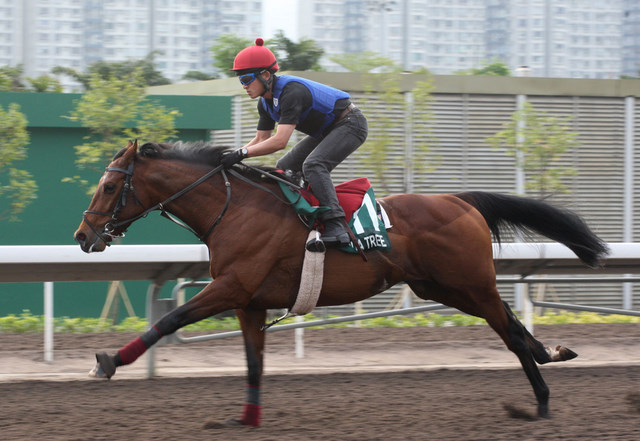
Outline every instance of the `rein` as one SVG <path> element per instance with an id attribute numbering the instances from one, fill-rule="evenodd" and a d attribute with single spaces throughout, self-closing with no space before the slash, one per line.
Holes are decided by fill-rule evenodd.
<path id="1" fill-rule="evenodd" d="M 119 211 L 126 205 L 129 189 L 131 191 L 136 203 L 144 208 L 144 206 L 139 200 L 131 181 L 132 180 L 134 163 L 132 162 L 127 170 L 115 167 L 107 167 L 105 171 L 113 171 L 125 174 L 125 183 L 112 214 L 91 210 L 85 210 L 83 217 L 84 220 L 98 237 L 108 246 L 111 244 L 103 236 L 108 236 L 112 238 L 124 237 L 124 232 L 117 235 L 112 233 L 118 228 L 145 217 L 152 211 L 160 210 L 162 216 L 170 220 L 180 226 L 190 231 L 203 242 L 211 233 L 216 226 L 220 223 L 230 204 L 231 192 L 231 185 L 223 166 L 221 164 L 188 186 L 161 202 L 149 208 L 144 209 L 140 214 L 125 220 L 119 221 L 117 216 Z M 226 192 L 226 202 L 220 214 L 208 230 L 203 235 L 199 235 L 194 229 L 172 216 L 166 211 L 165 206 L 176 199 L 188 192 L 202 183 L 220 171 L 225 182 Z M 87 218 L 86 214 L 93 214 L 111 217 L 111 221 L 104 225 L 102 232 L 100 232 L 91 224 Z"/>
<path id="2" fill-rule="evenodd" d="M 302 196 L 299 192 L 298 199 L 293 204 L 268 188 L 256 182 L 255 182 L 232 169 L 228 169 L 229 173 L 241 180 L 257 188 L 270 194 L 280 201 L 288 205 L 295 205 Z M 243 163 L 242 165 L 250 169 L 260 173 L 264 176 L 276 181 L 284 183 L 297 189 L 302 189 L 303 187 L 286 180 L 278 177 L 269 173 L 266 173 L 258 168 Z"/>
<path id="3" fill-rule="evenodd" d="M 149 208 L 145 208 L 137 196 L 132 181 L 134 166 L 132 161 L 128 168 L 108 167 L 104 170 L 123 173 L 125 177 L 125 182 L 112 213 L 103 212 L 92 210 L 85 210 L 83 214 L 84 221 L 99 238 L 108 246 L 111 246 L 105 236 L 116 238 L 124 237 L 126 229 L 119 234 L 114 234 L 115 230 L 147 216 L 150 212 L 160 210 L 162 216 L 193 233 L 203 243 L 221 221 L 229 206 L 231 197 L 231 185 L 224 167 L 221 164 L 188 186 L 161 202 Z M 225 182 L 226 192 L 226 202 L 218 217 L 204 234 L 200 235 L 195 230 L 166 211 L 165 206 L 207 180 L 220 171 Z M 297 201 L 291 202 L 283 198 L 278 194 L 270 189 L 244 176 L 233 169 L 228 169 L 229 174 L 257 188 L 270 194 L 283 203 L 291 206 L 295 205 L 302 196 L 299 192 Z M 129 190 L 133 196 L 136 204 L 142 206 L 144 210 L 140 214 L 124 220 L 118 220 L 118 212 L 127 205 Z M 303 188 L 295 183 L 266 172 L 256 167 L 246 164 L 242 165 L 272 180 L 281 182 L 297 189 Z M 101 216 L 110 217 L 111 221 L 106 223 L 101 232 L 87 219 L 87 214 L 93 214 Z"/>

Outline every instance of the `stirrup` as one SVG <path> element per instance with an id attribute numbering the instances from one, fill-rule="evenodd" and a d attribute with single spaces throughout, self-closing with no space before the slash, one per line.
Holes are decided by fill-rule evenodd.
<path id="1" fill-rule="evenodd" d="M 312 239 L 307 242 L 305 246 L 306 250 L 310 251 L 311 252 L 325 252 L 326 248 L 325 244 L 321 239 L 321 237 L 318 231 L 316 229 L 315 234 L 315 238 Z"/>
<path id="2" fill-rule="evenodd" d="M 330 240 L 326 240 L 329 238 L 325 238 L 319 237 L 326 247 L 331 248 L 341 248 L 347 246 L 351 243 L 351 240 L 348 233 L 342 233 L 336 236 L 330 236 Z"/>

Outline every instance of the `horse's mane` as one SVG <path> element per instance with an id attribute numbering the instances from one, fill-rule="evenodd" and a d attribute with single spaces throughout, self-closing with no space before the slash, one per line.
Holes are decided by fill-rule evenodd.
<path id="1" fill-rule="evenodd" d="M 219 166 L 223 154 L 234 149 L 227 146 L 217 146 L 202 141 L 190 142 L 185 142 L 180 141 L 173 143 L 156 143 L 148 142 L 139 147 L 139 153 L 141 157 L 171 160 L 180 160 L 191 163 L 198 164 L 206 164 L 213 168 Z M 253 166 L 259 170 L 256 170 L 238 165 L 233 168 L 249 178 L 256 180 L 262 179 L 264 174 L 273 172 L 276 168 L 262 165 Z"/>

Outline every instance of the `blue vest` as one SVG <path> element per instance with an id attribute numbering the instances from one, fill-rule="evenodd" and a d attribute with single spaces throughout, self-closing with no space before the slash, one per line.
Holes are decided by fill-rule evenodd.
<path id="1" fill-rule="evenodd" d="M 279 99 L 283 89 L 289 82 L 293 81 L 301 83 L 308 88 L 312 95 L 312 106 L 307 109 L 300 115 L 299 124 L 306 120 L 311 110 L 315 109 L 314 115 L 320 114 L 324 115 L 324 121 L 320 124 L 319 128 L 312 133 L 306 133 L 315 138 L 321 138 L 325 130 L 334 122 L 335 116 L 333 111 L 336 101 L 351 97 L 348 93 L 314 81 L 298 77 L 286 75 L 277 76 L 277 79 L 272 90 L 273 100 L 273 105 L 269 104 L 265 98 L 261 99 L 263 107 L 269 114 L 274 121 L 279 121 L 280 117 L 280 104 Z"/>

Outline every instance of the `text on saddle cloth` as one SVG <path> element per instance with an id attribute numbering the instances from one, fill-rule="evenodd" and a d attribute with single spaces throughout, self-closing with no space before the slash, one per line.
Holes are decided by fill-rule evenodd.
<path id="1" fill-rule="evenodd" d="M 391 247 L 386 230 L 391 227 L 388 217 L 383 207 L 376 201 L 373 189 L 368 178 L 362 177 L 335 186 L 339 202 L 345 212 L 346 220 L 357 239 L 361 248 L 365 251 L 375 249 L 389 251 Z M 308 221 L 310 226 L 314 226 L 319 216 L 329 208 L 327 207 L 319 206 L 319 202 L 309 190 L 293 188 L 279 182 L 280 187 L 287 198 L 294 206 L 298 214 L 305 217 Z M 351 244 L 340 250 L 351 253 L 358 253 L 355 245 Z"/>

